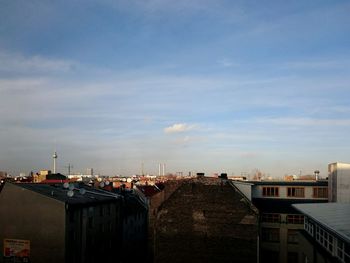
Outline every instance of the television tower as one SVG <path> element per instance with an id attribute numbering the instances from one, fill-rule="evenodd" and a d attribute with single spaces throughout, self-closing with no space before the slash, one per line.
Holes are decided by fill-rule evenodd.
<path id="1" fill-rule="evenodd" d="M 53 157 L 53 173 L 56 174 L 56 161 L 58 156 L 56 151 L 55 151 L 52 157 Z"/>

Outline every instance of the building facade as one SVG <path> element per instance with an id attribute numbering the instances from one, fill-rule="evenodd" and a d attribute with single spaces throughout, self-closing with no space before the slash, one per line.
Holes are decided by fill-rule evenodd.
<path id="1" fill-rule="evenodd" d="M 350 203 L 350 164 L 344 163 L 340 163 L 336 162 L 338 163 L 332 163 L 328 165 L 328 170 L 329 174 L 328 178 L 329 182 L 329 202 Z"/>
<path id="2" fill-rule="evenodd" d="M 257 212 L 256 208 L 237 191 L 235 187 L 218 178 L 199 177 L 199 178 L 183 182 L 155 211 L 153 226 L 154 262 L 249 262 L 257 262 L 257 245 L 258 229 Z"/>
<path id="3" fill-rule="evenodd" d="M 11 247 L 5 247 L 7 241 L 25 240 L 30 244 L 28 253 L 30 262 L 52 262 L 117 262 L 114 255 L 122 245 L 121 235 L 122 227 L 121 211 L 122 201 L 117 195 L 105 194 L 105 192 L 88 188 L 78 188 L 71 186 L 65 189 L 62 185 L 28 184 L 16 184 L 6 183 L 0 195 L 0 262 L 12 261 L 22 256 L 11 252 Z"/>
<path id="4" fill-rule="evenodd" d="M 294 263 L 303 262 L 299 247 L 300 243 L 298 233 L 304 226 L 304 216 L 292 206 L 292 204 L 305 203 L 323 203 L 328 201 L 328 185 L 327 181 L 261 181 L 239 182 L 234 181 L 233 184 L 252 201 L 259 211 L 260 247 L 260 262 L 282 262 Z"/>
<path id="5" fill-rule="evenodd" d="M 299 247 L 302 254 L 302 262 L 334 263 L 346 263 L 350 262 L 350 223 L 349 219 L 350 215 L 350 204 L 338 203 L 327 203 L 318 205 L 310 204 L 298 204 L 293 206 L 303 214 L 305 218 L 304 225 L 304 231 L 300 231 L 300 239 L 301 243 Z"/>

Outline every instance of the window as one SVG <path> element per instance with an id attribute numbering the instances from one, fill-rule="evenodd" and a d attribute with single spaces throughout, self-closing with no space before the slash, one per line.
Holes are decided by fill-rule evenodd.
<path id="1" fill-rule="evenodd" d="M 308 219 L 307 218 L 304 222 L 304 229 L 312 236 L 314 236 L 314 224 Z"/>
<path id="2" fill-rule="evenodd" d="M 287 196 L 290 197 L 303 197 L 305 196 L 304 192 L 304 188 L 300 187 L 288 187 L 287 190 Z"/>
<path id="3" fill-rule="evenodd" d="M 287 223 L 290 224 L 303 224 L 304 222 L 304 216 L 302 215 L 287 215 Z"/>
<path id="4" fill-rule="evenodd" d="M 272 242 L 278 242 L 280 241 L 279 228 L 262 228 L 262 239 L 263 241 Z"/>
<path id="5" fill-rule="evenodd" d="M 316 226 L 316 239 L 318 242 L 319 243 L 330 252 L 333 253 L 334 247 L 334 237 L 322 228 L 318 226 Z"/>
<path id="6" fill-rule="evenodd" d="M 267 213 L 263 213 L 262 216 L 261 220 L 262 222 L 271 223 L 280 223 L 280 214 Z"/>
<path id="7" fill-rule="evenodd" d="M 328 188 L 326 187 L 314 187 L 313 190 L 313 197 L 316 198 L 328 198 Z"/>
<path id="8" fill-rule="evenodd" d="M 293 244 L 297 244 L 298 242 L 298 230 L 292 229 L 288 229 L 288 233 L 287 240 L 288 238 L 288 243 Z"/>
<path id="9" fill-rule="evenodd" d="M 337 257 L 343 262 L 350 262 L 350 246 L 342 241 L 338 239 L 337 242 Z"/>
<path id="10" fill-rule="evenodd" d="M 263 187 L 263 196 L 269 196 L 273 197 L 274 196 L 279 196 L 279 188 L 277 187 Z"/>

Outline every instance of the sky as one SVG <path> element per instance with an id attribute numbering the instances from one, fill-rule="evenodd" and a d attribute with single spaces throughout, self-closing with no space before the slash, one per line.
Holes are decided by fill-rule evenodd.
<path id="1" fill-rule="evenodd" d="M 84 172 L 88 167 L 103 175 L 122 175 L 141 174 L 142 163 L 145 173 L 158 174 L 158 163 L 166 163 L 167 172 L 204 172 L 208 175 L 223 172 L 233 175 L 246 174 L 258 169 L 267 175 L 278 178 L 288 174 L 313 174 L 314 170 L 320 170 L 320 177 L 327 177 L 327 164 L 335 162 L 350 162 L 350 2 L 331 0 L 308 1 L 190 0 L 68 0 L 59 1 L 39 0 L 0 0 L 0 170 L 15 174 L 52 168 L 52 154 L 56 149 L 58 156 L 58 171 L 65 174 L 69 163 L 75 172 Z"/>

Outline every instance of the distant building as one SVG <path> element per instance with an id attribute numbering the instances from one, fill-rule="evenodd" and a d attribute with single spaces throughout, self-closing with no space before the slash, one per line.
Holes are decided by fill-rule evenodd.
<path id="1" fill-rule="evenodd" d="M 328 165 L 328 170 L 329 174 L 328 178 L 329 182 L 329 202 L 350 203 L 350 164 L 342 163 L 337 163 L 332 163 Z"/>
<path id="2" fill-rule="evenodd" d="M 94 175 L 93 168 L 87 168 L 86 171 L 86 175 L 92 177 Z"/>
<path id="3" fill-rule="evenodd" d="M 49 170 L 42 170 L 37 173 L 33 175 L 33 182 L 35 183 L 39 183 L 45 180 L 46 180 L 47 175 L 51 174 L 51 171 Z"/>
<path id="4" fill-rule="evenodd" d="M 299 248 L 302 255 L 302 262 L 336 263 L 337 262 L 346 263 L 350 262 L 350 204 L 338 203 L 326 203 L 324 204 L 297 204 L 293 206 L 303 214 L 305 218 L 304 229 L 300 235 L 300 244 Z"/>

